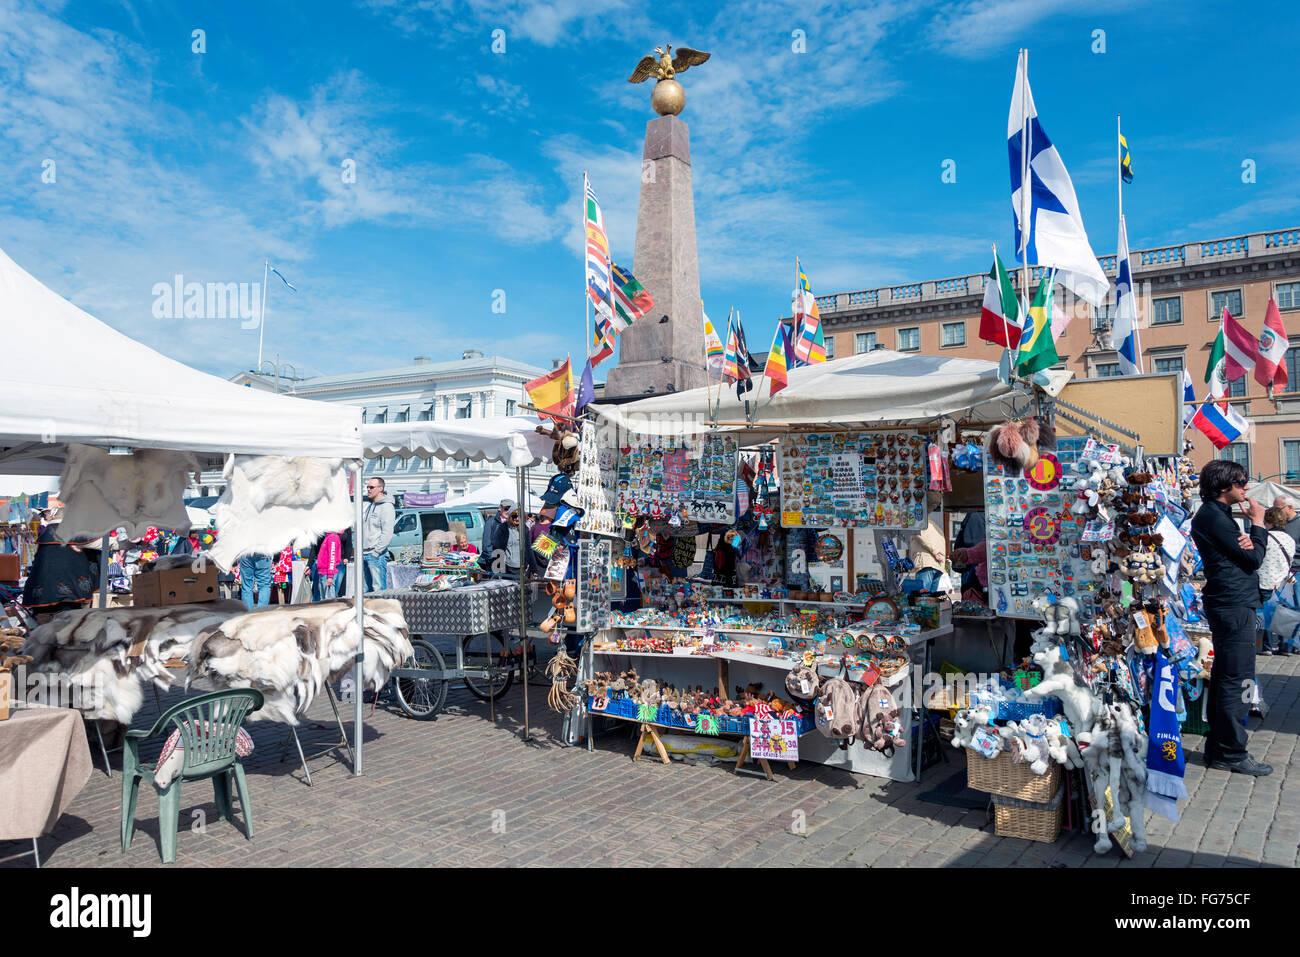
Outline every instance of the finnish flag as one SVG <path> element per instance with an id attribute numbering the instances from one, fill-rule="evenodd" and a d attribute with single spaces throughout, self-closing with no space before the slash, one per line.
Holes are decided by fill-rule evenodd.
<path id="1" fill-rule="evenodd" d="M 1027 264 L 1054 267 L 1062 284 L 1094 307 L 1101 306 L 1109 292 L 1109 284 L 1088 240 L 1071 180 L 1060 156 L 1040 124 L 1027 78 L 1027 51 L 1022 50 L 1019 57 L 1007 131 L 1017 254 L 1025 257 Z"/>
<path id="2" fill-rule="evenodd" d="M 1119 225 L 1118 272 L 1116 283 L 1116 303 L 1111 332 L 1112 348 L 1116 349 L 1121 375 L 1142 374 L 1143 370 L 1138 339 L 1136 301 L 1132 284 L 1125 220 L 1121 215 Z"/>

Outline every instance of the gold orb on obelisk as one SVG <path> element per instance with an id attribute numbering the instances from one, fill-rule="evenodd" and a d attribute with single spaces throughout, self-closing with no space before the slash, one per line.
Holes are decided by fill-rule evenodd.
<path id="1" fill-rule="evenodd" d="M 675 56 L 671 55 L 672 45 L 667 43 L 664 49 L 655 48 L 654 54 L 643 57 L 627 82 L 639 83 L 652 77 L 657 79 L 651 98 L 652 108 L 660 115 L 676 115 L 681 113 L 685 104 L 685 92 L 681 84 L 674 79 L 675 74 L 684 72 L 690 67 L 705 63 L 712 54 L 684 47 L 679 48 Z"/>

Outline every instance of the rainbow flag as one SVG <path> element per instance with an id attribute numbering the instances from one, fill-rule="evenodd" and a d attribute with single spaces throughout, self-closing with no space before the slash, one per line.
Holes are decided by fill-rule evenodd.
<path id="1" fill-rule="evenodd" d="M 736 384 L 738 398 L 752 388 L 752 378 L 749 367 L 749 353 L 745 334 L 740 321 L 739 311 L 736 311 L 732 320 L 724 359 L 723 378 L 728 382 Z"/>
<path id="2" fill-rule="evenodd" d="M 605 318 L 612 322 L 614 318 L 611 294 L 611 267 L 608 244 L 602 212 L 589 182 L 584 175 L 585 197 L 585 212 L 584 223 L 586 239 L 586 284 L 588 295 L 593 302 L 598 319 Z"/>
<path id="3" fill-rule="evenodd" d="M 705 312 L 701 300 L 701 311 L 707 370 L 709 376 L 717 375 L 722 371 L 725 359 L 725 351 L 722 341 L 718 336 L 711 321 Z"/>
<path id="4" fill-rule="evenodd" d="M 797 364 L 808 364 L 826 361 L 823 333 L 821 326 L 819 311 L 808 280 L 797 260 L 797 286 L 793 298 L 793 311 L 794 325 L 797 330 L 793 354 Z"/>
<path id="5" fill-rule="evenodd" d="M 560 421 L 556 416 L 572 417 L 576 406 L 576 397 L 570 360 L 566 359 L 560 367 L 525 384 L 525 389 L 531 403 L 538 411 L 539 417 Z"/>
<path id="6" fill-rule="evenodd" d="M 769 352 L 765 369 L 765 375 L 769 383 L 769 396 L 774 396 L 788 385 L 788 368 L 791 349 L 789 329 L 783 321 L 779 321 L 772 345 Z"/>

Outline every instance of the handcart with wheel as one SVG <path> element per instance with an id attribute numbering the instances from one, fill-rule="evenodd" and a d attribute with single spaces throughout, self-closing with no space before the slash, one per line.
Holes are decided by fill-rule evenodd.
<path id="1" fill-rule="evenodd" d="M 514 581 L 491 580 L 433 592 L 403 589 L 375 592 L 376 597 L 395 598 L 401 603 L 411 637 L 414 656 L 391 673 L 395 697 L 407 715 L 422 720 L 433 719 L 445 704 L 450 681 L 461 680 L 471 693 L 482 700 L 498 701 L 512 686 L 528 640 L 506 635 L 519 627 L 520 586 Z M 430 639 L 434 636 L 455 636 L 455 668 L 448 668 L 444 656 Z"/>

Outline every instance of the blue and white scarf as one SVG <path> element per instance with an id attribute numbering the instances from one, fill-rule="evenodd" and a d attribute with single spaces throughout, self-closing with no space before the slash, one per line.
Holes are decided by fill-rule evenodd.
<path id="1" fill-rule="evenodd" d="M 1180 686 L 1177 673 L 1162 649 L 1158 647 L 1156 653 L 1156 681 L 1151 697 L 1148 736 L 1146 807 L 1176 822 L 1180 819 L 1176 800 L 1189 798 L 1184 781 L 1185 759 L 1177 715 Z"/>

